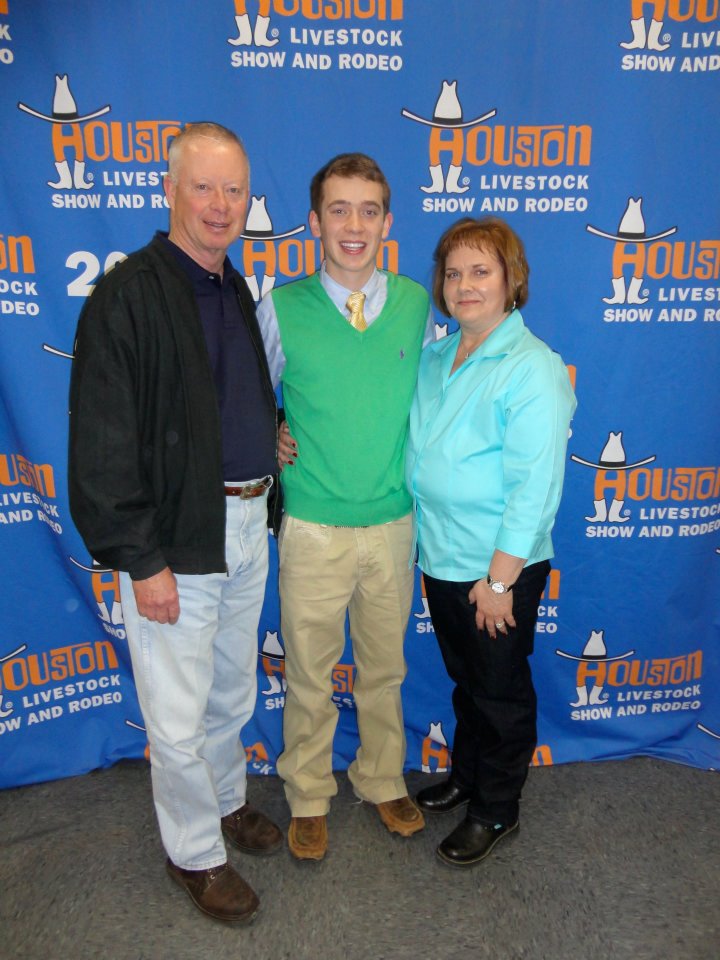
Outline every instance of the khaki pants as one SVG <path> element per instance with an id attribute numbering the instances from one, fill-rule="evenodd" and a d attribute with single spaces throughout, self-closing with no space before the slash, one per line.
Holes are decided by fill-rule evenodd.
<path id="1" fill-rule="evenodd" d="M 348 610 L 353 651 L 357 671 L 354 691 L 361 745 L 347 773 L 359 798 L 378 804 L 407 794 L 402 774 L 405 755 L 405 743 L 400 688 L 406 672 L 403 650 L 405 631 L 411 605 L 414 577 L 407 565 L 413 536 L 410 515 L 389 523 L 365 527 L 345 528 L 310 523 L 286 515 L 279 537 L 281 626 L 285 646 L 287 690 L 283 720 L 285 749 L 277 764 L 293 817 L 325 815 L 337 788 L 332 769 L 333 739 L 339 710 L 332 700 L 332 670 L 344 651 L 345 617 Z"/>

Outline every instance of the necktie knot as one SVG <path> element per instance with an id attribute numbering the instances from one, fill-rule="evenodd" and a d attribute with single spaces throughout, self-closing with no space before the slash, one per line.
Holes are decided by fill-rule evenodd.
<path id="1" fill-rule="evenodd" d="M 367 329 L 367 324 L 363 312 L 363 307 L 366 296 L 364 293 L 358 291 L 350 294 L 346 304 L 347 309 L 350 311 L 349 322 L 353 327 L 359 331 L 363 331 Z"/>

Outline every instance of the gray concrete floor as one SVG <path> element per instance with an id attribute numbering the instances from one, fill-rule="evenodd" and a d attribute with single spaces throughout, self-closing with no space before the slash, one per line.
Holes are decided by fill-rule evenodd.
<path id="1" fill-rule="evenodd" d="M 261 912 L 251 927 L 226 926 L 203 916 L 167 877 L 152 808 L 148 767 L 144 762 L 126 763 L 82 777 L 0 792 L 0 960 L 172 960 L 246 958 L 254 960 L 464 960 L 716 960 L 720 955 L 720 840 L 717 829 L 720 789 L 718 774 L 644 758 L 625 761 L 531 769 L 523 803 L 520 832 L 500 844 L 488 861 L 463 872 L 440 864 L 433 850 L 459 819 L 453 814 L 433 818 L 424 832 L 408 840 L 387 834 L 373 809 L 356 801 L 343 774 L 330 817 L 330 853 L 322 864 L 297 864 L 286 851 L 266 860 L 230 853 L 230 859 L 261 896 Z M 277 778 L 253 778 L 249 798 L 286 829 L 289 817 Z M 411 793 L 433 780 L 421 774 L 408 775 Z"/>

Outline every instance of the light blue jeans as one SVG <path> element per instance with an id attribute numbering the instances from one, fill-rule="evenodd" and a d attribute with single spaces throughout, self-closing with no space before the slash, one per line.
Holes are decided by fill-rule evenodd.
<path id="1" fill-rule="evenodd" d="M 219 819 L 244 805 L 246 797 L 246 756 L 239 734 L 254 711 L 257 679 L 257 629 L 264 596 L 268 564 L 267 494 L 248 500 L 227 496 L 226 550 L 227 574 L 176 575 L 181 612 L 176 625 L 154 623 L 138 615 L 129 574 L 121 573 L 120 584 L 124 618 L 138 697 L 149 741 L 154 801 L 164 848 L 174 864 L 185 869 L 203 870 L 227 862 Z"/>

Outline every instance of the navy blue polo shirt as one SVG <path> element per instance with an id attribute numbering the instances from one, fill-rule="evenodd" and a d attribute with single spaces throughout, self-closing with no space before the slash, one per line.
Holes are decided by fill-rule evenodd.
<path id="1" fill-rule="evenodd" d="M 275 411 L 264 384 L 259 358 L 251 340 L 240 299 L 231 279 L 235 271 L 229 258 L 225 258 L 222 275 L 210 273 L 163 235 L 164 239 L 193 286 L 216 388 L 221 422 L 224 479 L 229 482 L 239 482 L 260 478 L 277 472 Z"/>

